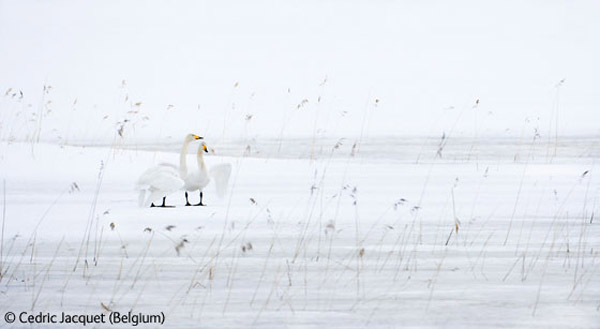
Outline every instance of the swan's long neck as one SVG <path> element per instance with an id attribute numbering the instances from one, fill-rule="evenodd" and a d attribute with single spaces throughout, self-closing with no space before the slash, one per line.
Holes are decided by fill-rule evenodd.
<path id="1" fill-rule="evenodd" d="M 201 145 L 197 153 L 197 161 L 199 170 L 203 172 L 207 172 L 206 166 L 203 157 L 203 149 Z"/>
<path id="2" fill-rule="evenodd" d="M 180 166 L 179 168 L 181 176 L 185 176 L 187 173 L 187 153 L 189 145 L 191 141 L 187 139 L 183 143 L 180 155 Z"/>

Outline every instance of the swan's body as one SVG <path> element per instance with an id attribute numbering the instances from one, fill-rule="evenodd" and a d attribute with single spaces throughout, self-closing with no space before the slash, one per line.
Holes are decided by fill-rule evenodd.
<path id="1" fill-rule="evenodd" d="M 138 202 L 140 207 L 154 206 L 154 202 L 163 199 L 162 207 L 167 207 L 165 204 L 167 195 L 182 189 L 186 185 L 182 177 L 187 174 L 186 157 L 188 148 L 190 143 L 195 140 L 202 138 L 193 134 L 188 134 L 184 140 L 180 156 L 180 167 L 170 164 L 164 163 L 148 169 L 139 177 L 137 184 L 137 188 L 139 191 L 139 197 Z"/>
<path id="2" fill-rule="evenodd" d="M 196 191 L 197 190 L 201 190 L 209 184 L 210 178 L 206 170 L 195 170 L 188 174 L 184 179 L 184 190 L 190 192 Z"/>
<path id="3" fill-rule="evenodd" d="M 138 178 L 137 186 L 140 192 L 139 193 L 138 203 L 140 207 L 154 206 L 154 202 L 159 201 L 162 197 L 163 201 L 162 207 L 166 207 L 165 202 L 166 196 L 180 190 L 186 183 L 179 177 L 179 173 L 177 169 L 168 165 L 158 165 L 147 170 Z"/>
<path id="4" fill-rule="evenodd" d="M 210 170 L 208 170 L 203 157 L 203 153 L 207 153 L 208 151 L 206 144 L 202 143 L 199 147 L 197 153 L 197 161 L 198 169 L 188 173 L 183 177 L 186 202 L 186 206 L 190 206 L 188 198 L 188 192 L 200 191 L 200 201 L 196 206 L 205 206 L 202 202 L 203 196 L 203 189 L 210 183 L 211 179 L 214 179 L 217 193 L 221 198 L 225 193 L 226 189 L 230 174 L 231 174 L 231 164 L 221 164 L 213 166 Z"/>

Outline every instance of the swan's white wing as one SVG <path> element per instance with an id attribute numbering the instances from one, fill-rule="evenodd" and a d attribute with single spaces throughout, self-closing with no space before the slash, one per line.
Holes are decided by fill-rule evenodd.
<path id="1" fill-rule="evenodd" d="M 179 170 L 179 166 L 169 163 L 164 162 L 162 163 L 161 163 L 157 166 L 164 167 L 169 167 L 174 169 L 178 171 Z"/>
<path id="2" fill-rule="evenodd" d="M 165 194 L 177 191 L 183 188 L 185 182 L 180 178 L 178 174 L 170 171 L 161 171 L 155 175 L 151 184 L 151 190 L 165 191 Z"/>
<path id="3" fill-rule="evenodd" d="M 217 193 L 218 196 L 222 198 L 225 194 L 227 190 L 228 181 L 231 174 L 232 169 L 232 165 L 228 163 L 216 165 L 210 168 L 209 175 L 214 180 Z"/>
<path id="4" fill-rule="evenodd" d="M 137 188 L 142 188 L 151 184 L 156 181 L 157 177 L 174 175 L 179 177 L 178 167 L 170 164 L 163 163 L 156 166 L 150 168 L 140 175 L 136 184 Z"/>
<path id="5" fill-rule="evenodd" d="M 141 174 L 136 184 L 138 188 L 142 188 L 152 184 L 152 183 L 156 178 L 157 176 L 171 172 L 176 173 L 176 170 L 167 166 L 158 165 L 148 169 Z"/>

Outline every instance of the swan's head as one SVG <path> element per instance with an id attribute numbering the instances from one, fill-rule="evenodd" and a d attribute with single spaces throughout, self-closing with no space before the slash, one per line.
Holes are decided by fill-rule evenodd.
<path id="1" fill-rule="evenodd" d="M 199 151 L 201 150 L 205 152 L 206 153 L 208 153 L 208 149 L 207 145 L 203 142 L 200 148 L 199 147 Z"/>
<path id="2" fill-rule="evenodd" d="M 203 137 L 193 134 L 188 134 L 185 139 L 186 141 L 201 140 L 203 139 Z"/>

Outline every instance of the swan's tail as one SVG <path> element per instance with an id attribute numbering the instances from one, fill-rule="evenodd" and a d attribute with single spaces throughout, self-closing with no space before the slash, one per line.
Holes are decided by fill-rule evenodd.
<path id="1" fill-rule="evenodd" d="M 210 170 L 210 176 L 214 179 L 217 195 L 221 198 L 223 198 L 227 190 L 228 184 L 232 169 L 232 165 L 228 163 L 224 163 L 226 164 L 221 164 L 213 166 Z"/>

